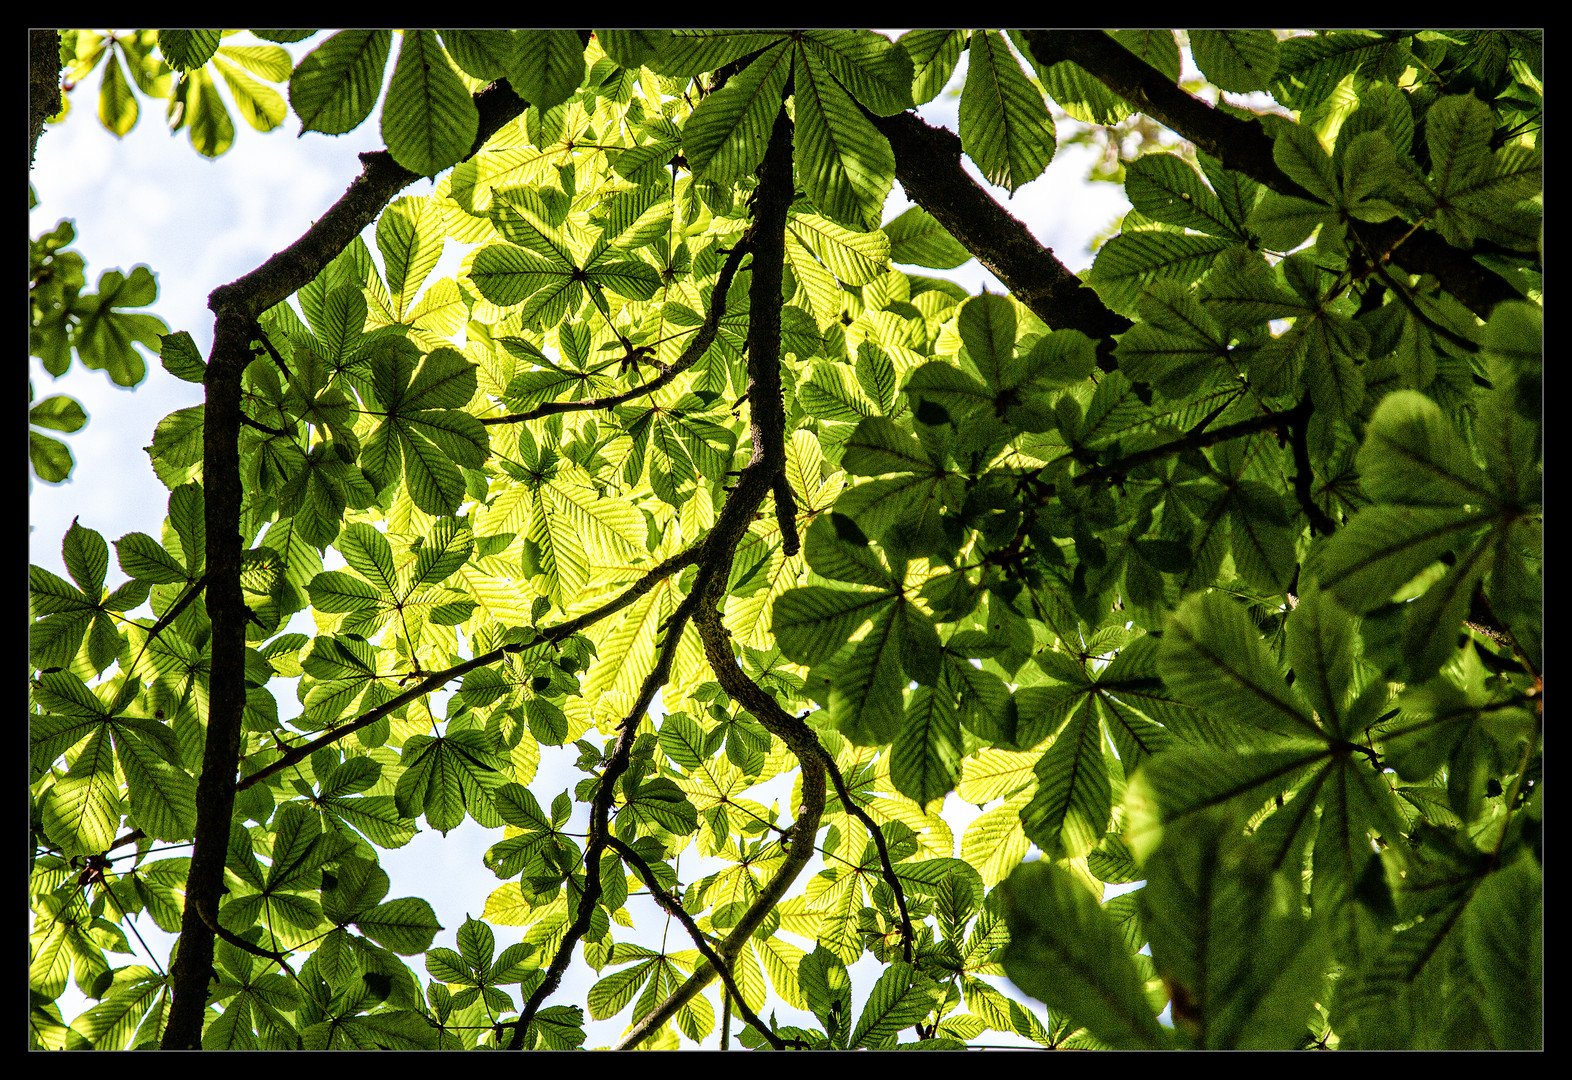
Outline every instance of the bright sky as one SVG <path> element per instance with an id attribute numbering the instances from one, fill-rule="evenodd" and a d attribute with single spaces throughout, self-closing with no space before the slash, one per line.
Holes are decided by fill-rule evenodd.
<path id="1" fill-rule="evenodd" d="M 77 239 L 71 246 L 84 257 L 90 291 L 104 271 L 147 263 L 157 274 L 160 298 L 150 309 L 175 331 L 188 330 L 205 357 L 212 345 L 212 321 L 205 299 L 213 288 L 242 276 L 302 234 L 339 196 L 361 169 L 355 154 L 381 148 L 379 112 L 347 136 L 296 135 L 300 123 L 291 115 L 280 130 L 264 135 L 238 121 L 233 149 L 214 162 L 198 156 L 183 133 L 171 136 L 159 109 L 142 96 L 139 126 L 118 142 L 95 119 L 98 72 L 72 94 L 73 112 L 65 124 L 45 130 L 31 177 L 40 204 L 30 214 L 30 236 L 51 230 L 61 218 L 75 219 Z M 33 358 L 29 370 L 37 400 L 61 392 L 81 401 L 91 419 L 83 430 L 63 437 L 77 460 L 73 478 L 61 486 L 30 480 L 30 561 L 66 579 L 60 543 L 75 516 L 111 543 L 132 531 L 159 536 L 169 497 L 144 452 L 161 417 L 202 401 L 202 387 L 177 380 L 148 355 L 148 377 L 131 391 L 74 361 L 66 376 L 53 380 Z M 430 900 L 445 928 L 434 944 L 455 949 L 455 933 L 467 915 L 479 916 L 489 893 L 501 884 L 481 863 L 483 852 L 502 836 L 468 821 L 445 837 L 426 829 L 404 848 L 380 853 L 393 884 L 388 899 L 415 894 Z M 1002 188 L 993 193 L 1075 272 L 1091 264 L 1088 242 L 1130 207 L 1118 185 L 1086 183 L 1092 152 L 1083 147 L 1063 147 L 1044 175 L 1008 197 Z M 583 776 L 571 766 L 576 753 L 545 748 L 534 789 L 544 803 Z M 946 92 L 920 110 L 927 122 L 957 129 L 958 90 L 965 73 L 965 55 Z M 1004 288 L 973 260 L 955 271 L 912 270 L 957 280 L 971 290 Z M 596 977 L 579 963 L 549 1004 L 581 1004 Z M 644 911 L 631 906 L 643 943 L 658 948 L 665 916 L 646 900 Z M 856 1011 L 878 976 L 878 964 L 867 956 L 852 973 Z M 624 1030 L 624 1019 L 587 1023 L 588 1046 L 608 1045 Z M 952 794 L 944 812 L 957 838 L 978 811 Z M 136 925 L 164 964 L 171 939 L 142 917 Z M 289 681 L 270 682 L 285 717 L 300 712 Z M 72 987 L 61 1002 L 68 1020 L 88 1004 Z M 431 280 L 453 275 L 459 255 L 452 245 Z M 910 205 L 897 186 L 885 209 L 886 222 Z M 497 928 L 497 952 L 522 937 L 521 930 Z M 673 950 L 691 947 L 675 924 L 666 938 Z M 698 878 L 689 854 L 681 864 L 684 883 Z M 140 951 L 136 957 L 112 956 L 111 964 L 151 963 Z M 1022 1045 L 1007 1035 L 989 1033 L 983 1042 Z M 752 798 L 789 800 L 789 778 L 780 791 Z M 125 578 L 117 564 L 108 573 L 111 588 Z M 804 1023 L 783 1005 L 781 1023 Z M 312 44 L 286 46 L 297 61 Z M 425 194 L 430 185 L 418 181 L 406 194 Z M 245 32 L 225 44 L 255 43 Z M 375 254 L 374 226 L 363 235 Z M 1061 141 L 1071 123 L 1059 118 Z M 344 564 L 330 551 L 328 568 Z M 1028 1002 L 1000 979 L 1004 991 Z M 569 827 L 582 829 L 582 811 Z M 797 887 L 820 868 L 814 863 Z"/>

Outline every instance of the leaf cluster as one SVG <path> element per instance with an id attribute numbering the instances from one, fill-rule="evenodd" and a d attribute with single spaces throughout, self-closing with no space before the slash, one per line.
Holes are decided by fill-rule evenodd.
<path id="1" fill-rule="evenodd" d="M 1231 136 L 1189 160 L 1159 148 L 1125 167 L 1130 212 L 1075 295 L 978 296 L 895 264 L 946 270 L 974 253 L 1017 280 L 1070 276 L 1035 242 L 999 248 L 984 221 L 934 202 L 879 224 L 894 181 L 922 193 L 910 107 L 939 93 L 967 49 L 959 145 L 989 180 L 1012 190 L 1040 175 L 1055 149 L 1050 104 L 1078 123 L 1117 124 L 1143 106 L 1186 135 L 1173 33 L 916 30 L 895 41 L 867 31 L 448 31 L 405 30 L 381 113 L 392 158 L 434 186 L 386 206 L 371 246 L 351 238 L 265 313 L 219 308 L 220 344 L 205 362 L 180 333 L 160 339 L 167 370 L 208 387 L 208 403 L 162 420 L 147 453 L 171 495 L 164 534 L 116 541 L 124 584 L 108 587 L 108 544 L 80 524 L 63 541 L 70 582 L 32 568 L 33 1025 L 39 1045 L 270 1047 L 578 1047 L 587 1021 L 627 1017 L 626 1045 L 701 1042 L 741 1017 L 750 1048 L 961 1048 L 1003 1031 L 1049 1048 L 1537 1047 L 1542 1013 L 1542 338 L 1537 37 L 1527 34 L 1190 31 L 1191 57 L 1219 91 L 1270 93 L 1288 116 L 1223 108 Z M 376 852 L 469 821 L 503 832 L 484 857 L 498 884 L 448 950 L 425 900 L 394 898 Z M 376 105 L 393 33 L 350 29 L 325 38 L 289 73 L 290 105 L 312 130 L 352 129 Z M 143 909 L 191 948 L 214 947 L 214 973 L 109 967 Z M 481 139 L 477 88 L 504 79 L 528 105 Z M 229 802 L 198 796 L 220 736 L 232 740 Z M 596 973 L 583 1008 L 545 1005 L 574 962 Z M 99 1003 L 67 1027 L 54 1003 L 71 974 Z M 655 939 L 641 895 L 654 900 L 689 939 Z M 471 245 L 453 277 L 432 280 L 447 239 Z M 957 839 L 945 800 L 982 808 Z M 1010 1001 L 991 980 L 1003 974 L 1047 1009 Z M 222 891 L 201 881 L 217 835 Z M 192 859 L 161 857 L 152 842 L 193 843 Z M 268 685 L 297 679 L 292 717 Z M 215 55 L 192 35 L 184 70 Z M 853 991 L 864 955 L 880 974 Z"/>

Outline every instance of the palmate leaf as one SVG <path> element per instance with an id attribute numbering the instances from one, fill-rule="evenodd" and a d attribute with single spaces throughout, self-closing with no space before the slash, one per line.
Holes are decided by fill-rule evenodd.
<path id="1" fill-rule="evenodd" d="M 971 252 L 958 243 L 930 214 L 914 205 L 883 226 L 883 231 L 890 240 L 890 261 L 942 269 L 954 269 L 972 258 Z"/>
<path id="2" fill-rule="evenodd" d="M 1211 82 L 1220 89 L 1239 93 L 1266 90 L 1277 69 L 1278 40 L 1270 31 L 1258 29 L 1194 29 L 1189 31 L 1192 49 L 1196 64 Z"/>
<path id="3" fill-rule="evenodd" d="M 1114 125 L 1125 119 L 1133 111 L 1128 103 L 1108 89 L 1102 82 L 1072 61 L 1062 61 L 1044 69 L 1033 60 L 1046 94 L 1071 117 L 1084 123 Z M 1011 35 L 1019 47 L 1022 43 L 1018 34 L 1012 30 Z"/>
<path id="4" fill-rule="evenodd" d="M 907 642 L 897 611 L 903 605 L 889 604 L 872 614 L 873 624 L 866 636 L 852 646 L 850 656 L 840 663 L 829 695 L 829 715 L 836 728 L 856 745 L 880 745 L 890 743 L 899 732 L 903 721 L 902 676 L 902 656 Z"/>
<path id="5" fill-rule="evenodd" d="M 931 687 L 919 686 L 913 692 L 907 705 L 901 730 L 894 742 L 890 768 L 892 781 L 897 791 L 924 807 L 948 794 L 959 780 L 963 749 L 961 731 L 954 703 L 949 694 Z"/>
<path id="6" fill-rule="evenodd" d="M 855 630 L 893 603 L 889 593 L 844 590 L 813 586 L 793 590 L 782 595 L 776 602 L 772 615 L 771 631 L 785 656 L 794 662 L 811 666 L 833 657 Z"/>
<path id="7" fill-rule="evenodd" d="M 920 105 L 935 98 L 948 82 L 966 45 L 969 31 L 957 29 L 926 28 L 909 31 L 899 39 L 899 44 L 905 52 L 913 67 L 910 91 L 914 103 Z"/>
<path id="8" fill-rule="evenodd" d="M 423 812 L 431 826 L 445 833 L 462 823 L 467 812 L 483 825 L 495 828 L 500 822 L 490 793 L 503 783 L 501 764 L 492 745 L 481 731 L 455 731 L 437 739 L 417 735 L 406 743 L 403 759 L 406 767 L 397 784 L 395 798 L 401 815 L 412 817 Z"/>
<path id="9" fill-rule="evenodd" d="M 912 98 L 913 70 L 905 51 L 877 32 L 853 29 L 805 30 L 800 47 L 805 54 L 822 63 L 829 72 L 860 103 L 878 116 L 892 116 L 915 106 Z"/>
<path id="10" fill-rule="evenodd" d="M 98 279 L 96 293 L 78 297 L 72 309 L 79 320 L 72 334 L 72 342 L 82 363 L 88 368 L 106 371 L 118 386 L 136 386 L 144 379 L 146 368 L 142 356 L 131 344 L 140 344 L 155 352 L 160 351 L 162 338 L 169 330 L 162 320 L 150 314 L 128 312 L 120 309 L 143 307 L 154 303 L 158 293 L 156 278 L 147 266 L 138 265 L 127 275 L 118 270 L 105 271 Z"/>
<path id="11" fill-rule="evenodd" d="M 888 967 L 873 988 L 850 1038 L 848 1049 L 875 1048 L 889 1044 L 901 1029 L 915 1024 L 927 1016 L 939 997 L 940 988 L 930 979 L 903 962 L 897 961 Z"/>
<path id="12" fill-rule="evenodd" d="M 567 100 L 583 82 L 587 71 L 584 56 L 584 46 L 575 30 L 559 29 L 516 31 L 516 42 L 508 60 L 506 74 L 518 94 L 543 113 Z"/>
<path id="13" fill-rule="evenodd" d="M 1126 166 L 1126 193 L 1135 209 L 1156 220 L 1214 235 L 1245 240 L 1236 223 L 1230 220 L 1217 196 L 1203 182 L 1195 170 L 1174 154 L 1147 154 Z"/>
<path id="14" fill-rule="evenodd" d="M 434 515 L 453 514 L 464 496 L 466 487 L 458 466 L 478 470 L 490 453 L 489 436 L 477 418 L 454 406 L 467 403 L 476 388 L 476 366 L 452 349 L 438 349 L 424 358 L 417 371 L 413 346 L 386 350 L 374 360 L 373 377 L 386 412 L 365 441 L 361 462 L 369 478 L 379 489 L 390 490 L 403 477 L 415 506 Z"/>
<path id="15" fill-rule="evenodd" d="M 1241 608 L 1220 594 L 1207 594 L 1189 598 L 1173 616 L 1162 643 L 1157 666 L 1166 684 L 1183 700 L 1232 720 L 1289 738 L 1324 739 L 1324 734 L 1296 693 L 1287 685 Z"/>
<path id="16" fill-rule="evenodd" d="M 1181 285 L 1193 283 L 1206 272 L 1220 253 L 1232 246 L 1230 241 L 1222 238 L 1153 231 L 1121 233 L 1102 247 L 1088 279 L 1111 308 L 1122 313 L 1134 313 L 1136 305 L 1147 286 L 1158 280 L 1171 280 Z"/>

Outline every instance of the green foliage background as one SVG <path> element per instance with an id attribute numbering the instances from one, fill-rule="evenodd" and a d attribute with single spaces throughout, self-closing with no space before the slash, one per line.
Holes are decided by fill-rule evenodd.
<path id="1" fill-rule="evenodd" d="M 157 296 L 146 267 L 86 286 L 68 225 L 32 242 L 32 350 L 55 375 L 75 356 L 127 386 L 141 380 L 138 340 L 207 399 L 160 420 L 146 452 L 170 496 L 163 530 L 109 540 L 78 523 L 62 538 L 67 579 L 31 567 L 32 1041 L 39 1048 L 574 1048 L 586 1018 L 628 1017 L 623 1045 L 675 1046 L 721 1029 L 748 1047 L 961 1048 L 1004 1030 L 1047 1047 L 1535 1048 L 1542 1026 L 1541 44 L 1535 32 L 1192 31 L 1184 40 L 1207 83 L 1246 102 L 1206 109 L 1178 87 L 1180 39 L 1170 32 L 872 31 L 346 31 L 317 38 L 297 65 L 280 48 L 225 46 L 219 31 L 65 33 L 58 62 L 75 81 L 99 70 L 98 119 L 124 134 L 147 96 L 210 157 L 235 139 L 220 81 L 250 126 L 348 132 L 380 106 L 385 153 L 285 257 L 213 292 L 214 351 L 138 312 Z M 1080 283 L 965 176 L 958 155 L 1012 191 L 1040 174 L 1057 149 L 1051 103 L 1106 144 L 1133 208 Z M 500 884 L 447 950 L 429 902 L 390 894 L 377 853 L 469 820 L 506 831 L 485 859 Z M 624 938 L 638 891 L 665 906 L 694 948 L 654 950 Z M 142 914 L 181 940 L 169 965 L 113 967 Z M 942 90 L 966 51 L 958 140 L 906 112 Z M 975 254 L 1011 291 L 979 295 L 893 265 L 951 269 Z M 567 791 L 541 789 L 540 748 L 573 745 L 584 777 Z M 570 962 L 598 974 L 583 1004 L 547 1004 Z M 33 433 L 33 468 L 48 481 L 71 470 L 63 444 Z M 32 406 L 34 425 L 72 432 L 81 407 L 59 396 Z M 987 809 L 956 839 L 938 809 L 950 792 Z M 272 679 L 299 678 L 300 716 L 280 721 Z M 98 1003 L 67 1025 L 56 1004 L 69 980 Z M 431 279 L 447 239 L 475 245 L 452 278 Z M 918 205 L 880 228 L 885 197 L 897 179 Z M 767 808 L 749 790 L 792 776 L 791 799 Z M 984 980 L 1002 973 L 1047 1009 L 1024 1008 Z M 867 954 L 883 972 L 854 996 L 848 969 Z M 1157 123 L 1189 140 L 1174 149 L 1146 137 Z M 726 866 L 692 879 L 684 851 Z M 1145 885 L 1099 904 L 1105 883 Z M 775 1002 L 814 1020 L 779 1025 Z M 380 265 L 357 233 L 373 220 Z"/>

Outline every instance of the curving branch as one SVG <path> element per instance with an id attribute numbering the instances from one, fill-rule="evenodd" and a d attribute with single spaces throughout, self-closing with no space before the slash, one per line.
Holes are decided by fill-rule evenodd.
<path id="1" fill-rule="evenodd" d="M 747 1003 L 735 981 L 730 965 L 719 956 L 678 899 L 665 891 L 660 885 L 649 865 L 630 847 L 615 837 L 609 837 L 608 844 L 619 856 L 635 868 L 652 896 L 660 906 L 681 923 L 706 961 L 717 970 L 729 993 L 730 999 L 735 1001 L 746 1019 L 775 1050 L 784 1050 L 787 1046 Z"/>
<path id="2" fill-rule="evenodd" d="M 712 592 L 708 601 L 699 604 L 693 619 L 709 661 L 722 687 L 773 735 L 781 738 L 800 763 L 802 782 L 801 804 L 789 834 L 786 858 L 723 942 L 718 953 L 729 962 L 737 956 L 809 862 L 815 850 L 815 839 L 827 797 L 825 762 L 828 757 L 814 733 L 804 722 L 789 714 L 739 668 Z M 615 1049 L 631 1049 L 657 1030 L 716 977 L 720 968 L 711 962 L 698 966 L 688 980 L 651 1013 L 638 1020 Z M 717 592 L 725 591 L 723 579 Z"/>
<path id="3" fill-rule="evenodd" d="M 1273 140 L 1261 123 L 1232 116 L 1187 93 L 1100 30 L 1035 30 L 1022 30 L 1022 36 L 1041 68 L 1069 59 L 1142 112 L 1165 125 L 1228 168 L 1241 173 L 1279 193 L 1307 199 L 1313 198 L 1279 168 L 1273 156 Z M 1470 252 L 1450 246 L 1438 233 L 1421 232 L 1393 253 L 1392 259 L 1410 274 L 1432 274 L 1467 307 L 1485 319 L 1501 301 L 1519 299 L 1519 294 L 1502 278 L 1477 263 Z M 1409 227 L 1406 222 L 1395 220 L 1381 223 L 1349 223 L 1375 250 L 1394 250 Z"/>
<path id="4" fill-rule="evenodd" d="M 734 551 L 785 464 L 783 403 L 779 368 L 781 288 L 785 258 L 785 224 L 792 196 L 791 126 L 783 108 L 778 113 L 761 170 L 755 203 L 754 270 L 750 291 L 749 370 L 750 431 L 753 453 L 708 537 L 700 576 L 690 594 L 692 619 L 718 681 L 773 734 L 780 736 L 802 767 L 802 800 L 783 862 L 719 948 L 721 958 L 734 959 L 810 860 L 827 793 L 822 760 L 824 753 L 811 729 L 785 712 L 739 670 L 719 612 Z M 717 976 L 717 967 L 706 962 L 674 993 L 635 1025 L 616 1048 L 630 1049 L 659 1028 Z"/>
<path id="5" fill-rule="evenodd" d="M 558 413 L 591 410 L 609 410 L 628 401 L 653 393 L 669 383 L 699 360 L 713 342 L 726 307 L 726 299 L 732 280 L 749 248 L 747 236 L 729 251 L 712 292 L 709 310 L 696 335 L 676 361 L 649 382 L 618 394 L 571 402 L 548 402 L 524 413 L 480 419 L 483 425 L 523 422 Z"/>
<path id="6" fill-rule="evenodd" d="M 1131 328 L 1132 322 L 1108 309 L 1093 289 L 1084 284 L 981 186 L 961 166 L 962 145 L 959 136 L 945 129 L 930 126 L 911 112 L 891 117 L 868 116 L 890 143 L 896 157 L 896 176 L 909 197 L 934 217 L 1017 297 L 1052 329 L 1077 329 L 1096 341 L 1100 365 L 1105 371 L 1114 369 L 1112 337 Z"/>
<path id="7" fill-rule="evenodd" d="M 224 927 L 211 913 L 202 910 L 201 915 L 203 921 L 215 935 L 226 942 L 246 953 L 273 961 L 293 978 L 298 978 L 288 962 L 288 953 L 281 951 L 276 952 L 265 949 L 250 942 Z"/>
<path id="8" fill-rule="evenodd" d="M 600 894 L 599 859 L 609 834 L 607 823 L 616 780 L 626 768 L 639 723 L 656 690 L 666 683 L 677 644 L 690 619 L 697 620 L 725 589 L 735 549 L 784 465 L 784 419 L 779 368 L 781 288 L 786 217 L 792 200 L 791 131 L 783 106 L 777 118 L 762 168 L 750 236 L 755 268 L 750 285 L 750 323 L 748 344 L 753 455 L 728 496 L 701 547 L 697 573 L 688 596 L 667 621 L 656 664 L 644 680 L 637 700 L 623 721 L 621 733 L 592 803 L 591 823 L 585 854 L 586 882 L 576 919 L 566 932 L 544 978 L 515 1020 L 503 1026 L 513 1028 L 508 1049 L 522 1049 L 527 1028 L 544 1000 L 557 988 L 579 938 L 587 931 Z M 764 917 L 762 911 L 750 927 L 745 918 L 726 941 L 738 949 Z M 786 863 L 801 859 L 789 882 L 808 860 L 802 844 L 794 847 Z M 808 824 L 808 853 L 818 815 L 815 809 Z M 777 891 L 768 902 L 771 908 L 781 897 Z"/>
<path id="9" fill-rule="evenodd" d="M 677 648 L 688 619 L 688 605 L 685 601 L 668 625 L 655 664 L 643 681 L 638 696 L 621 722 L 618 739 L 602 773 L 591 806 L 591 820 L 584 853 L 585 883 L 574 922 L 568 927 L 543 979 L 522 1008 L 518 1018 L 500 1026 L 513 1029 L 507 1049 L 522 1050 L 528 1028 L 544 1001 L 557 989 L 572 957 L 573 949 L 590 928 L 601 894 L 600 857 L 610 838 L 609 818 L 617 783 L 628 767 L 639 727 L 657 691 L 668 681 Z"/>

